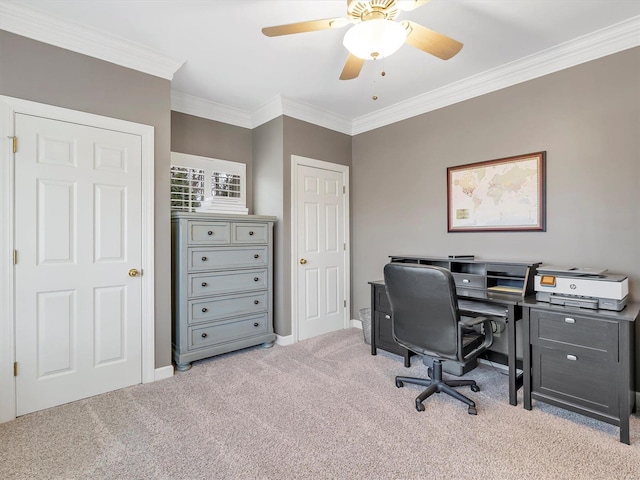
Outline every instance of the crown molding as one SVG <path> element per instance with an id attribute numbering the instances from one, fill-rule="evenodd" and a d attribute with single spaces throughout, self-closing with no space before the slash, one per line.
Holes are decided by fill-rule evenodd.
<path id="1" fill-rule="evenodd" d="M 252 128 L 255 128 L 269 121 L 282 115 L 284 115 L 283 100 L 280 94 L 278 94 L 260 106 L 250 114 L 251 118 Z"/>
<path id="2" fill-rule="evenodd" d="M 175 111 L 200 117 L 245 128 L 253 128 L 250 113 L 243 110 L 210 101 L 180 92 L 173 90 L 171 92 L 171 109 Z"/>
<path id="3" fill-rule="evenodd" d="M 350 135 L 352 131 L 352 124 L 350 119 L 319 108 L 306 103 L 294 100 L 277 95 L 254 111 L 251 115 L 254 128 L 263 124 L 281 115 L 285 115 L 319 126 Z"/>
<path id="4" fill-rule="evenodd" d="M 328 111 L 299 101 L 284 98 L 282 99 L 283 109 L 283 113 L 288 116 L 294 118 L 345 134 L 352 135 L 352 120 Z"/>
<path id="5" fill-rule="evenodd" d="M 170 58 L 141 45 L 128 41 L 116 36 L 85 27 L 75 23 L 53 17 L 38 10 L 20 5 L 13 2 L 1 1 L 0 6 L 0 29 L 72 51 L 93 57 L 155 76 L 170 80 L 184 62 Z"/>
<path id="6" fill-rule="evenodd" d="M 630 19 L 510 63 L 487 71 L 374 112 L 354 119 L 352 126 L 352 135 L 356 135 L 479 96 L 565 69 L 640 45 L 640 15 Z"/>

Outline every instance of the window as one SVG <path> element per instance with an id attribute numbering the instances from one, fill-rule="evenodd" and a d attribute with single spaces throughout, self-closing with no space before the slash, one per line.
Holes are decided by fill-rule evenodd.
<path id="1" fill-rule="evenodd" d="M 248 210 L 246 206 L 246 165 L 241 163 L 171 152 L 171 209 L 178 211 L 229 213 L 236 213 L 247 214 Z"/>
<path id="2" fill-rule="evenodd" d="M 178 211 L 194 211 L 201 206 L 204 199 L 204 170 L 172 165 L 171 168 L 171 209 Z"/>

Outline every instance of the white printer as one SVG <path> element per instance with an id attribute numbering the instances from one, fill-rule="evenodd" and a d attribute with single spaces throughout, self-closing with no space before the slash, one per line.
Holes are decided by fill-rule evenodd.
<path id="1" fill-rule="evenodd" d="M 600 309 L 620 311 L 626 306 L 629 289 L 627 277 L 622 275 L 611 275 L 605 274 L 606 270 L 587 268 L 566 267 L 546 265 L 542 265 L 537 268 L 534 287 L 537 300 L 554 304 L 594 309 Z"/>

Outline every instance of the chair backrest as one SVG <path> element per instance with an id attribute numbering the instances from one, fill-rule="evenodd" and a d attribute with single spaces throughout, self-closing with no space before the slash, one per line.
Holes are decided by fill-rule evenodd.
<path id="1" fill-rule="evenodd" d="M 453 360 L 457 360 L 459 314 L 454 280 L 450 271 L 442 267 L 401 263 L 389 263 L 384 268 L 384 277 L 387 293 L 391 306 L 393 331 L 394 337 L 398 343 L 417 353 Z"/>

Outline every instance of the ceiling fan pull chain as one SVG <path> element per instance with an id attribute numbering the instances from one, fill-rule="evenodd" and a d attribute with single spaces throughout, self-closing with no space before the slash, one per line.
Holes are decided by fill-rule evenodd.
<path id="1" fill-rule="evenodd" d="M 372 97 L 372 100 L 376 101 L 377 99 L 378 101 L 378 96 L 376 91 L 377 89 L 377 75 L 376 70 L 377 64 L 377 59 L 374 59 L 373 62 L 373 70 L 372 68 L 373 74 Z"/>

